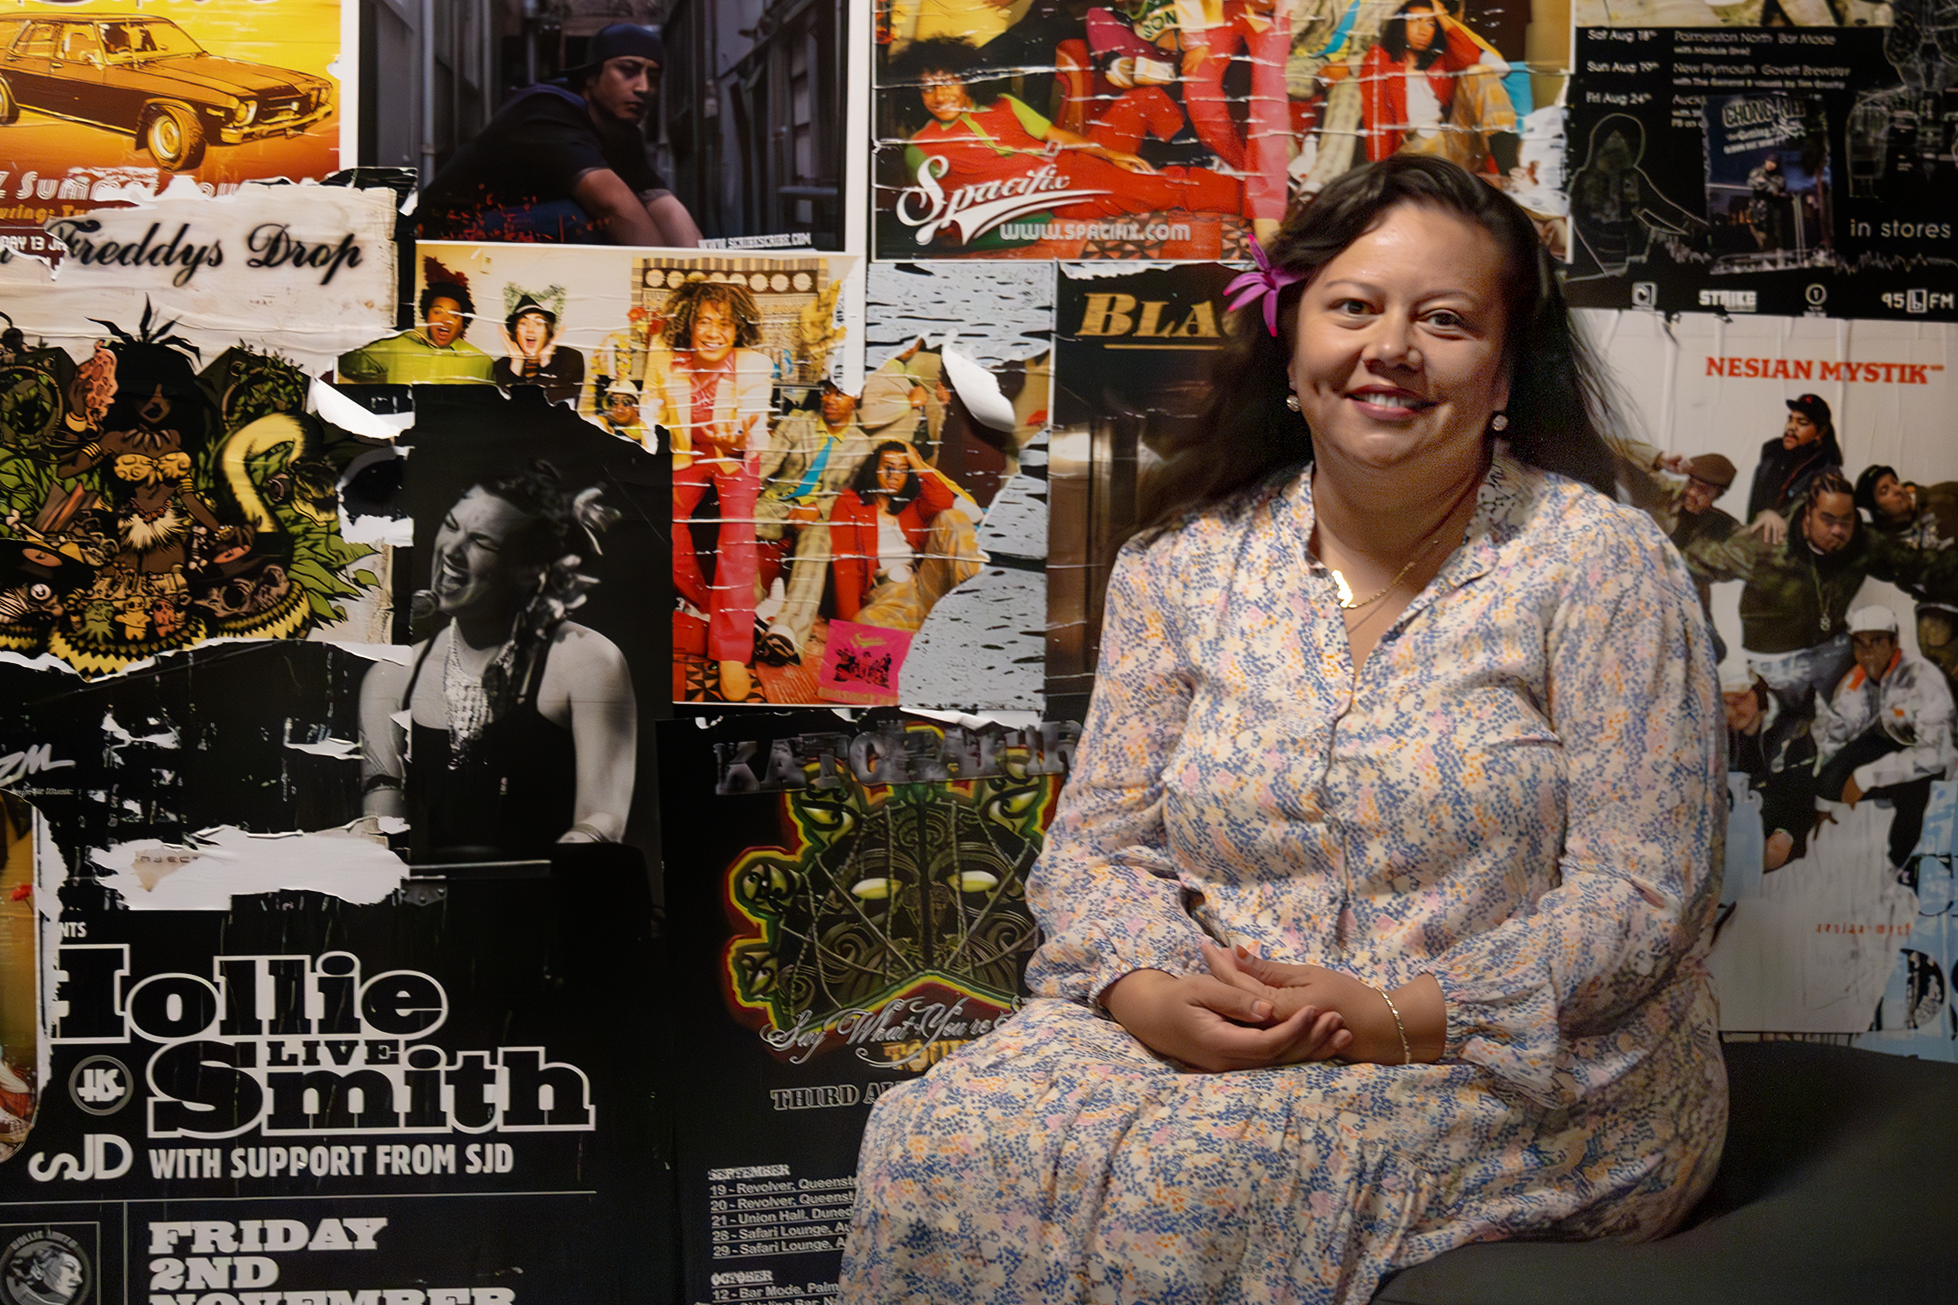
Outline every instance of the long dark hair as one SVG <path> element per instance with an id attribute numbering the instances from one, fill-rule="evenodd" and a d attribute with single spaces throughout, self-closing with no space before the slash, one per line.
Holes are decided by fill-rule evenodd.
<path id="1" fill-rule="evenodd" d="M 1273 266 L 1307 275 L 1280 293 L 1280 336 L 1269 334 L 1257 303 L 1232 314 L 1227 344 L 1219 352 L 1203 417 L 1161 450 L 1165 458 L 1140 493 L 1141 530 L 1154 529 L 1289 480 L 1312 456 L 1311 431 L 1286 405 L 1292 339 L 1305 283 L 1397 204 L 1419 204 L 1456 214 L 1490 232 L 1502 252 L 1506 301 L 1504 360 L 1510 369 L 1507 440 L 1514 457 L 1613 493 L 1616 465 L 1609 433 L 1616 426 L 1607 371 L 1576 328 L 1549 256 L 1530 218 L 1509 197 L 1455 164 L 1431 157 L 1399 154 L 1343 174 L 1290 219 L 1267 253 Z"/>
<path id="2" fill-rule="evenodd" d="M 910 446 L 900 441 L 886 441 L 879 444 L 857 469 L 852 478 L 849 487 L 861 501 L 867 502 L 884 492 L 877 476 L 881 459 L 886 452 L 908 452 Z M 922 494 L 922 487 L 916 472 L 907 469 L 905 483 L 892 495 L 886 509 L 893 515 L 901 511 Z"/>
<path id="3" fill-rule="evenodd" d="M 1398 65 L 1409 51 L 1407 36 L 1406 15 L 1410 8 L 1418 6 L 1429 9 L 1436 24 L 1434 36 L 1426 47 L 1415 50 L 1417 66 L 1423 71 L 1432 66 L 1447 49 L 1446 29 L 1441 23 L 1446 12 L 1440 0 L 1404 0 L 1382 29 L 1379 41 L 1381 48 Z"/>

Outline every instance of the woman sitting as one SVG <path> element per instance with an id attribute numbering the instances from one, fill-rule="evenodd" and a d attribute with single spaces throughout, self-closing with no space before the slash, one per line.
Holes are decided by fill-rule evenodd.
<path id="1" fill-rule="evenodd" d="M 880 443 L 833 505 L 830 523 L 836 618 L 891 629 L 916 631 L 937 601 L 957 585 L 977 573 L 982 563 L 971 518 L 954 506 L 956 490 L 948 478 L 921 460 L 913 447 L 897 440 Z"/>
<path id="2" fill-rule="evenodd" d="M 1727 1101 L 1707 957 L 1725 812 L 1723 741 L 1706 625 L 1685 565 L 1646 517 L 1613 501 L 1601 382 L 1528 217 L 1500 192 L 1440 159 L 1403 154 L 1341 176 L 1285 227 L 1264 270 L 1239 279 L 1260 306 L 1234 323 L 1207 416 L 1149 485 L 1144 527 L 1111 574 L 1096 691 L 1060 808 L 1027 892 L 1045 939 L 1026 976 L 1034 998 L 1009 1021 L 878 1100 L 865 1135 L 841 1296 L 848 1301 L 1366 1301 L 1386 1274 L 1461 1244 L 1498 1237 L 1651 1239 L 1676 1225 L 1713 1178 Z"/>

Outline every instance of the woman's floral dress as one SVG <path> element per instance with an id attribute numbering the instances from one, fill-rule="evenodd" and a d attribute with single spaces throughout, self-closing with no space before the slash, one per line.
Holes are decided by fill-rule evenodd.
<path id="1" fill-rule="evenodd" d="M 1724 1135 L 1727 1093 L 1706 966 L 1724 820 L 1724 738 L 1704 619 L 1684 564 L 1647 519 L 1589 489 L 1496 454 L 1459 550 L 1385 634 L 1355 679 L 1332 574 L 1312 559 L 1309 473 L 1248 507 L 1203 516 L 1126 549 L 1111 579 L 1097 692 L 1061 809 L 1029 890 L 1046 939 L 1027 976 L 1035 998 L 1010 1021 L 878 1102 L 865 1137 L 842 1291 L 851 1302 L 1364 1302 L 1387 1273 L 1471 1241 L 1515 1237 L 1650 1239 L 1674 1226 L 1711 1181 Z M 1279 959 L 1315 961 L 1389 988 L 1430 972 L 1447 1001 L 1447 1047 L 1440 1063 L 1403 1066 L 1327 1063 L 1225 1073 L 1199 1073 L 1148 1051 L 1099 1009 L 1098 994 L 1135 968 L 1196 973 L 1205 934 Z"/>

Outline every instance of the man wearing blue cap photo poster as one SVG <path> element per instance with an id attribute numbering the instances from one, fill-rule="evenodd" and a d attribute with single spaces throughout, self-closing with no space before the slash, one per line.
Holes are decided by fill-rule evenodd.
<path id="1" fill-rule="evenodd" d="M 695 247 L 701 235 L 690 213 L 652 168 L 641 123 L 657 98 L 664 50 L 656 30 L 624 22 L 605 27 L 590 39 L 585 62 L 554 80 L 518 90 L 474 139 L 461 147 L 420 196 L 420 235 L 427 239 L 479 239 Z"/>

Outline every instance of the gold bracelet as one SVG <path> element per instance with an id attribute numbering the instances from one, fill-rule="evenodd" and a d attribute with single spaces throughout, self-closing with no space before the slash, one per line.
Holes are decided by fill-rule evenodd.
<path id="1" fill-rule="evenodd" d="M 1395 1023 L 1403 1051 L 1403 1065 L 1411 1064 L 1411 1049 L 1402 1019 L 1395 1005 L 1383 987 L 1376 989 L 1386 1002 Z"/>

